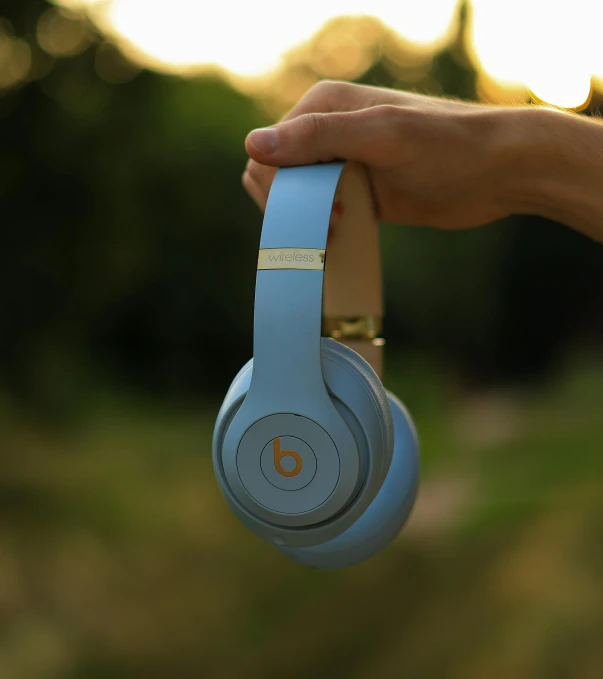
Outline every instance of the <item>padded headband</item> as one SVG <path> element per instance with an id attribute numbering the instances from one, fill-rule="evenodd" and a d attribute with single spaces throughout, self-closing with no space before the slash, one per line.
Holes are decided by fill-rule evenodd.
<path id="1" fill-rule="evenodd" d="M 290 352 L 289 361 L 320 361 L 321 309 L 323 333 L 351 347 L 369 362 L 378 375 L 382 375 L 382 340 L 379 336 L 383 311 L 378 232 L 370 188 L 365 169 L 358 163 L 333 162 L 315 165 L 279 169 L 273 181 L 265 212 L 261 237 L 256 287 L 254 327 L 254 368 L 270 367 L 270 350 Z M 332 232 L 327 245 L 330 225 Z"/>

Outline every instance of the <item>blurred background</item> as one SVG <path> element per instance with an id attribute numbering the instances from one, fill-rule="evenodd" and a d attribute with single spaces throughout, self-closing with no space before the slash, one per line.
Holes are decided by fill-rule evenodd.
<path id="1" fill-rule="evenodd" d="M 474 231 L 453 234 L 385 223 L 381 229 L 386 281 L 387 381 L 414 414 L 422 442 L 422 488 L 409 526 L 389 549 L 365 563 L 341 572 L 318 572 L 295 565 L 238 525 L 219 496 L 211 469 L 210 440 L 217 409 L 234 374 L 250 356 L 254 282 L 261 215 L 240 185 L 247 131 L 275 120 L 321 78 L 334 78 L 490 103 L 546 103 L 599 117 L 603 90 L 602 6 L 592 0 L 404 0 L 213 3 L 192 0 L 1 0 L 0 16 L 0 678 L 5 679 L 400 677 L 412 679 L 601 678 L 603 666 L 603 248 L 559 224 L 520 215 Z M 233 265 L 225 279 L 211 256 L 226 242 Z"/>

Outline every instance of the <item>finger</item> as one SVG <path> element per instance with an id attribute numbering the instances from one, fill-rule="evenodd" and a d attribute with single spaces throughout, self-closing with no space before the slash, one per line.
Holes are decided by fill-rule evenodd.
<path id="1" fill-rule="evenodd" d="M 355 160 L 363 163 L 381 165 L 388 159 L 388 149 L 392 148 L 393 137 L 397 132 L 404 109 L 392 106 L 379 106 L 352 112 L 316 113 L 306 114 L 294 119 L 270 127 L 252 131 L 247 137 L 245 144 L 248 154 L 258 163 L 277 167 L 310 164 L 318 162 L 328 162 L 336 159 Z"/>
<path id="2" fill-rule="evenodd" d="M 376 105 L 389 104 L 399 105 L 408 103 L 408 99 L 413 96 L 393 89 L 338 81 L 323 80 L 313 86 L 287 114 L 279 122 L 285 122 L 309 113 L 321 113 L 348 112 L 362 110 Z"/>
<path id="3" fill-rule="evenodd" d="M 337 81 L 324 80 L 311 87 L 295 106 L 282 117 L 280 122 L 286 122 L 310 113 L 321 113 L 348 112 L 366 109 L 379 104 L 409 104 L 414 95 L 387 88 Z M 251 158 L 247 162 L 246 170 L 268 196 L 276 170 L 270 166 L 264 165 Z"/>
<path id="4" fill-rule="evenodd" d="M 263 213 L 266 207 L 268 192 L 263 189 L 252 177 L 248 172 L 244 172 L 242 178 L 243 187 L 258 206 Z"/>
<path id="5" fill-rule="evenodd" d="M 281 118 L 281 122 L 286 122 L 311 113 L 327 113 L 359 111 L 379 106 L 387 105 L 438 111 L 474 107 L 475 104 L 453 100 L 369 85 L 362 85 L 340 81 L 323 80 L 311 87 L 293 108 Z M 251 157 L 247 165 L 247 169 L 262 187 L 269 191 L 275 173 Z"/>
<path id="6" fill-rule="evenodd" d="M 251 158 L 246 166 L 246 171 L 259 187 L 264 191 L 266 195 L 269 193 L 277 168 L 260 164 Z"/>

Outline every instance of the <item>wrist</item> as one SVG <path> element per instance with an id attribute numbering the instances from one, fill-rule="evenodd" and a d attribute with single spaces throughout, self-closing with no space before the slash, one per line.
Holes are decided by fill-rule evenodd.
<path id="1" fill-rule="evenodd" d="M 600 178 L 603 172 L 603 125 L 578 115 L 540 107 L 498 110 L 500 129 L 498 142 L 500 166 L 499 197 L 507 214 L 533 214 L 561 222 L 599 240 L 603 240 L 603 192 L 600 187 Z M 597 159 L 601 167 L 597 167 Z"/>

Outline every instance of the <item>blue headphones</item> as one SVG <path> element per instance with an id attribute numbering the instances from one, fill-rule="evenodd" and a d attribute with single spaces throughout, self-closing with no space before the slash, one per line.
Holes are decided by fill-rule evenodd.
<path id="1" fill-rule="evenodd" d="M 254 356 L 234 378 L 217 417 L 213 440 L 213 462 L 218 484 L 229 506 L 244 525 L 299 563 L 324 568 L 339 568 L 364 560 L 389 544 L 402 528 L 414 504 L 419 478 L 419 445 L 413 423 L 401 402 L 384 388 L 380 380 L 383 339 L 377 337 L 383 318 L 378 233 L 370 188 L 364 167 L 356 163 L 334 163 L 278 169 L 269 196 L 262 229 L 255 294 Z M 332 233 L 326 258 L 328 228 Z M 321 329 L 332 338 L 320 337 Z"/>

